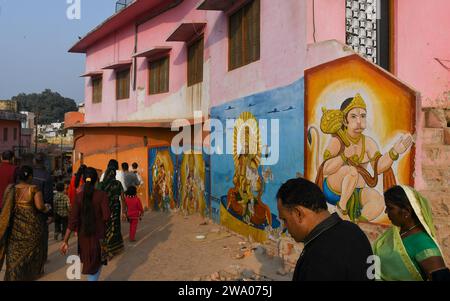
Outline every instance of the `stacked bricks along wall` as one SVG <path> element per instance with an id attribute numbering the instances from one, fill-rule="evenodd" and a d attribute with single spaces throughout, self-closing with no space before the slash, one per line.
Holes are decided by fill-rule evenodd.
<path id="1" fill-rule="evenodd" d="M 426 108 L 421 115 L 424 120 L 422 130 L 422 148 L 421 152 L 417 152 L 421 156 L 420 160 L 421 164 L 422 178 L 423 183 L 420 187 L 419 192 L 428 199 L 432 208 L 435 226 L 437 230 L 438 240 L 442 249 L 447 265 L 450 261 L 450 126 L 450 109 L 432 109 Z M 366 234 L 372 244 L 379 235 L 383 233 L 386 229 L 385 227 L 372 224 L 360 224 L 360 226 Z"/>
<path id="2" fill-rule="evenodd" d="M 435 224 L 437 230 L 438 238 L 447 261 L 450 262 L 450 126 L 450 108 L 446 109 L 424 109 L 424 121 L 422 151 L 422 176 L 424 183 L 424 189 L 419 190 L 430 202 L 432 207 Z"/>

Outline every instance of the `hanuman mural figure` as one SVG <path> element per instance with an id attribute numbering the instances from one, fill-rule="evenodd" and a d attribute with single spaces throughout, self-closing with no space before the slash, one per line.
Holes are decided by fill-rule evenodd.
<path id="1" fill-rule="evenodd" d="M 319 165 L 319 132 L 315 127 L 311 127 L 308 132 L 308 139 L 310 146 L 312 142 L 312 132 L 315 131 L 317 136 L 316 151 L 316 164 L 317 172 L 316 183 L 323 191 L 329 204 L 335 205 L 341 215 L 346 216 L 353 222 L 372 221 L 382 215 L 384 210 L 384 200 L 382 194 L 374 189 L 378 183 L 378 176 L 383 174 L 383 187 L 384 191 L 395 185 L 396 181 L 392 166 L 394 162 L 413 145 L 413 137 L 409 134 L 400 138 L 386 154 L 382 155 L 377 144 L 374 139 L 363 134 L 367 126 L 367 106 L 361 95 L 357 94 L 354 98 L 349 98 L 342 103 L 340 110 L 328 110 L 324 107 L 320 127 L 322 132 L 331 135 L 332 137 L 323 155 L 323 162 Z M 374 177 L 367 170 L 369 163 L 374 171 Z"/>
<path id="2" fill-rule="evenodd" d="M 272 224 L 272 218 L 270 209 L 262 200 L 262 195 L 264 191 L 263 183 L 263 179 L 259 173 L 259 169 L 261 157 L 259 130 L 255 117 L 250 112 L 243 112 L 237 121 L 234 130 L 234 140 L 233 147 L 235 171 L 233 179 L 234 187 L 229 190 L 227 197 L 227 210 L 231 210 L 242 217 L 243 221 L 249 224 L 257 225 Z M 238 150 L 238 139 L 241 139 L 242 150 Z M 250 143 L 251 134 L 253 138 L 254 143 Z"/>

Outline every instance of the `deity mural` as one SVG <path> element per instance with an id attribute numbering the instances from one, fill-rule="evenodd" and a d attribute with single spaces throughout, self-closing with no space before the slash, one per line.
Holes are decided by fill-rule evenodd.
<path id="1" fill-rule="evenodd" d="M 414 93 L 384 72 L 355 56 L 351 56 L 315 68 L 307 72 L 306 80 L 308 89 L 306 118 L 309 122 L 306 135 L 307 143 L 306 155 L 307 167 L 306 175 L 322 189 L 331 210 L 336 210 L 342 217 L 355 223 L 364 222 L 389 223 L 386 216 L 383 192 L 398 184 L 411 184 L 413 164 L 411 158 L 411 149 L 414 145 Z"/>
<path id="2" fill-rule="evenodd" d="M 162 151 L 156 151 L 154 163 L 151 168 L 152 182 L 152 188 L 151 199 L 155 209 L 165 211 L 176 209 L 176 205 L 173 193 L 173 181 L 174 167 L 168 150 Z"/>
<path id="3" fill-rule="evenodd" d="M 207 209 L 207 205 L 205 195 L 205 164 L 202 153 L 198 154 L 192 151 L 183 154 L 180 170 L 180 204 L 182 212 L 186 215 L 190 215 L 195 213 L 199 213 L 204 217 L 208 214 Z"/>
<path id="4" fill-rule="evenodd" d="M 270 209 L 262 200 L 262 196 L 264 189 L 264 180 L 260 174 L 259 170 L 261 159 L 261 147 L 259 129 L 256 119 L 250 112 L 243 112 L 237 121 L 234 128 L 233 151 L 233 155 L 235 171 L 233 178 L 233 183 L 234 187 L 230 188 L 227 195 L 227 210 L 230 210 L 239 216 L 245 223 L 259 226 L 272 224 L 272 218 Z"/>
<path id="5" fill-rule="evenodd" d="M 384 201 L 381 193 L 374 189 L 378 183 L 379 175 L 383 175 L 383 191 L 396 185 L 396 181 L 392 166 L 395 161 L 410 148 L 413 142 L 412 135 L 401 137 L 387 153 L 381 155 L 378 145 L 372 137 L 364 135 L 364 131 L 367 127 L 367 106 L 360 94 L 356 94 L 355 98 L 350 98 L 344 101 L 339 110 L 328 110 L 324 107 L 320 126 L 322 133 L 331 135 L 332 137 L 323 155 L 323 161 L 320 166 L 316 166 L 317 170 L 316 182 L 322 189 L 329 204 L 336 206 L 340 212 L 354 222 L 361 221 L 373 221 L 384 213 Z M 308 132 L 311 141 L 313 130 L 318 138 L 318 130 L 313 125 Z M 373 177 L 367 169 L 369 163 L 373 170 Z M 316 157 L 316 165 L 320 162 Z M 319 156 L 318 149 L 315 154 Z"/>

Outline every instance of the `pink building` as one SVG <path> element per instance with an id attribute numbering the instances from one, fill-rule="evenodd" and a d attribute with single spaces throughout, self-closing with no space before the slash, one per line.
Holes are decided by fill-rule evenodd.
<path id="1" fill-rule="evenodd" d="M 18 154 L 20 149 L 22 145 L 21 138 L 21 122 L 24 118 L 24 116 L 20 114 L 14 112 L 8 111 L 0 111 L 0 153 L 7 150 L 13 151 Z"/>
<path id="2" fill-rule="evenodd" d="M 104 171 L 109 159 L 138 163 L 145 184 L 140 193 L 145 205 L 153 209 L 174 208 L 206 214 L 230 228 L 258 240 L 265 240 L 271 231 L 280 227 L 275 199 L 276 191 L 287 179 L 305 175 L 305 150 L 307 146 L 305 97 L 308 93 L 304 79 L 304 72 L 355 54 L 351 47 L 368 60 L 358 59 L 359 65 L 382 74 L 389 84 L 405 87 L 414 97 L 419 91 L 425 106 L 448 105 L 449 61 L 449 35 L 445 32 L 450 24 L 445 15 L 450 6 L 447 0 L 438 0 L 427 6 L 418 0 L 237 0 L 137 0 L 94 29 L 72 47 L 69 52 L 86 54 L 85 85 L 85 114 L 75 113 L 66 115 L 66 127 L 74 129 L 74 153 L 75 169 L 81 162 Z M 193 146 L 197 154 L 180 154 L 170 147 L 177 132 L 171 132 L 171 121 L 185 118 L 185 126 L 193 125 L 195 133 L 208 132 L 208 128 L 199 127 L 205 121 L 194 115 L 196 111 L 227 125 L 217 131 L 223 136 L 230 133 L 233 138 L 219 142 L 206 139 L 206 144 L 222 151 L 231 150 L 233 154 L 202 154 L 200 145 Z M 258 125 L 244 131 L 258 137 L 257 156 L 243 161 L 235 146 L 249 143 L 238 141 L 243 129 L 225 122 L 229 120 L 259 121 Z M 420 156 L 421 132 L 416 152 L 410 155 L 417 171 L 416 184 L 421 185 Z M 421 116 L 410 114 L 415 129 L 420 128 Z M 420 103 L 411 102 L 411 112 L 420 112 Z M 437 27 L 427 19 L 441 20 L 444 25 Z M 244 188 L 253 192 L 253 196 L 245 196 Z M 390 74 L 372 64 L 383 66 Z M 275 163 L 265 164 L 274 157 Z"/>
<path id="3" fill-rule="evenodd" d="M 378 14 L 380 27 L 377 32 L 384 37 L 378 46 L 385 48 L 381 51 L 388 61 L 387 69 L 401 80 L 413 87 L 421 93 L 423 107 L 450 107 L 450 36 L 448 32 L 450 21 L 447 14 L 450 9 L 450 2 L 445 0 L 436 0 L 426 4 L 419 0 L 307 0 L 308 28 L 307 38 L 308 44 L 334 39 L 344 43 L 348 43 L 347 38 L 346 18 L 351 20 L 345 11 L 350 10 L 353 5 L 372 5 L 375 11 L 374 15 Z M 381 9 L 377 12 L 377 2 Z M 428 22 L 435 19 L 439 25 L 433 22 Z M 359 41 L 355 46 L 361 46 Z M 355 18 L 362 19 L 360 15 Z"/>

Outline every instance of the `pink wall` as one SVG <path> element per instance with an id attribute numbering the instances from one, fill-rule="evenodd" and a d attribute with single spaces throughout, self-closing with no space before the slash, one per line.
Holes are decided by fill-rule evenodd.
<path id="1" fill-rule="evenodd" d="M 335 39 L 345 44 L 345 0 L 307 0 L 307 40 L 308 44 L 314 43 L 314 35 L 316 42 Z M 315 26 L 313 26 L 313 4 L 314 2 L 314 7 L 315 15 L 314 13 Z"/>
<path id="2" fill-rule="evenodd" d="M 169 114 L 163 104 L 171 102 L 173 116 L 179 116 L 185 105 L 187 74 L 187 56 L 185 43 L 165 41 L 181 23 L 198 22 L 207 22 L 205 33 L 205 67 L 203 88 L 210 103 L 215 105 L 241 97 L 292 83 L 303 76 L 306 58 L 306 2 L 295 0 L 274 1 L 270 0 L 261 0 L 261 60 L 228 73 L 228 24 L 226 14 L 221 12 L 196 10 L 199 0 L 185 0 L 182 4 L 140 26 L 138 36 L 138 52 L 157 46 L 171 46 L 170 61 L 170 82 L 169 93 L 148 96 L 148 71 L 146 59 L 142 58 L 137 59 L 137 88 L 145 89 L 145 108 L 161 103 L 157 110 L 161 110 L 161 115 Z M 92 104 L 92 88 L 90 79 L 85 79 L 86 123 L 134 120 L 132 114 L 138 112 L 138 92 L 130 89 L 130 99 L 117 101 L 115 95 L 115 73 L 111 70 L 103 70 L 103 99 L 101 104 Z M 98 71 L 105 66 L 121 60 L 129 60 L 133 52 L 134 44 L 134 24 L 129 25 L 107 37 L 88 49 L 86 63 L 86 72 Z M 173 103 L 178 101 L 179 105 L 174 107 Z"/>
<path id="3" fill-rule="evenodd" d="M 447 60 L 446 65 L 450 68 L 450 33 L 449 35 L 450 21 L 449 15 L 450 9 L 450 1 L 446 0 L 434 0 L 426 3 L 420 0 L 396 0 L 396 28 L 395 67 L 397 76 L 414 87 L 422 93 L 422 103 L 424 107 L 433 106 L 450 106 L 450 98 L 445 102 L 438 100 L 443 98 L 443 92 L 450 92 L 450 72 L 438 63 L 435 59 Z"/>
<path id="4" fill-rule="evenodd" d="M 276 1 L 270 0 L 261 0 L 261 60 L 232 71 L 228 72 L 228 23 L 225 15 L 212 12 L 208 14 L 209 36 L 207 44 L 210 49 L 207 59 L 211 59 L 211 102 L 213 106 L 238 98 L 292 83 L 303 76 L 306 63 L 306 25 L 304 21 L 306 17 L 306 5 L 305 1 L 291 0 Z"/>
<path id="5" fill-rule="evenodd" d="M 6 150 L 13 150 L 13 147 L 21 145 L 20 144 L 20 127 L 21 125 L 19 121 L 0 120 L 0 152 L 2 152 Z M 4 141 L 4 128 L 8 128 L 8 132 L 7 141 Z M 14 128 L 17 129 L 17 135 L 15 141 L 14 138 Z"/>
<path id="6" fill-rule="evenodd" d="M 448 16 L 450 9 L 450 0 L 435 0 L 429 3 L 419 0 L 394 0 L 394 23 L 395 33 L 394 60 L 395 68 L 394 73 L 399 79 L 413 87 L 421 93 L 423 106 L 449 106 L 450 100 L 442 101 L 445 92 L 450 93 L 450 75 L 449 70 L 440 65 L 434 58 L 439 58 L 445 60 L 450 60 L 450 37 L 448 30 L 450 23 Z M 345 0 L 315 0 L 315 18 L 316 42 L 332 39 L 345 42 Z M 308 43 L 313 43 L 312 0 L 308 0 Z M 447 66 L 450 67 L 450 62 L 446 61 Z"/>

